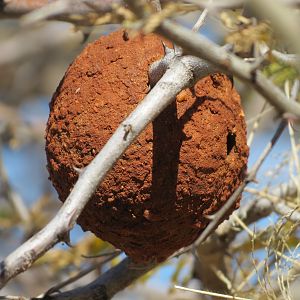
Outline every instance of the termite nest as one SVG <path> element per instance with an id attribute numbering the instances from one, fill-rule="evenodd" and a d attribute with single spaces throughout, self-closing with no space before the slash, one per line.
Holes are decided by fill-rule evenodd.
<path id="1" fill-rule="evenodd" d="M 100 238 L 123 250 L 136 262 L 163 261 L 175 251 L 192 243 L 206 227 L 209 221 L 208 217 L 219 210 L 245 178 L 248 153 L 244 115 L 240 103 L 240 97 L 227 76 L 222 74 L 214 74 L 200 80 L 191 88 L 183 90 L 177 97 L 143 132 L 127 150 L 108 175 L 91 198 L 78 220 L 83 230 L 92 232 Z M 88 45 L 70 66 L 53 96 L 50 105 L 50 113 L 46 133 L 46 151 L 50 178 L 62 202 L 66 200 L 79 175 L 76 170 L 86 167 L 105 144 L 121 122 L 137 105 L 145 97 L 149 90 L 149 66 L 164 56 L 164 47 L 161 37 L 155 34 L 131 36 L 121 30 L 102 37 Z M 239 197 L 225 218 L 235 209 L 239 207 Z"/>

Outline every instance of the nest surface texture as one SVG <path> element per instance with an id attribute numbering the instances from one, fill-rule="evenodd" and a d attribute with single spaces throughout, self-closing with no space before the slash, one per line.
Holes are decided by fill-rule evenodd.
<path id="1" fill-rule="evenodd" d="M 102 239 L 123 250 L 136 262 L 162 261 L 178 249 L 192 243 L 208 224 L 207 215 L 213 215 L 226 202 L 245 177 L 248 152 L 244 116 L 240 103 L 240 98 L 228 77 L 222 74 L 214 74 L 200 80 L 194 87 L 181 92 L 173 103 L 165 109 L 153 123 L 148 125 L 146 129 L 128 149 L 91 198 L 78 220 L 83 230 L 89 230 Z M 105 144 L 123 119 L 130 113 L 145 96 L 149 90 L 148 69 L 153 62 L 163 57 L 164 53 L 162 38 L 154 34 L 129 37 L 125 31 L 120 30 L 89 44 L 70 66 L 55 93 L 50 104 L 50 113 L 46 133 L 46 151 L 50 178 L 58 194 L 61 201 L 65 201 L 79 176 L 74 168 L 85 168 Z M 231 211 L 240 206 L 238 200 Z"/>

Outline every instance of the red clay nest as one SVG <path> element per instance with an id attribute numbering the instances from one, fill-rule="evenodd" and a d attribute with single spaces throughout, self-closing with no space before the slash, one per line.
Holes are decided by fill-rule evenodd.
<path id="1" fill-rule="evenodd" d="M 108 241 L 118 248 L 124 250 L 135 262 L 162 261 L 178 249 L 192 243 L 207 225 L 208 220 L 205 216 L 214 214 L 227 200 L 244 179 L 248 154 L 244 117 L 240 104 L 240 98 L 229 79 L 223 74 L 214 74 L 201 80 L 192 88 L 182 91 L 177 98 L 140 136 L 128 149 L 96 191 L 78 220 L 83 230 L 89 230 L 102 239 Z M 131 38 L 122 30 L 99 39 L 85 48 L 70 66 L 53 97 L 50 106 L 51 111 L 47 126 L 46 139 L 46 148 L 50 178 L 62 201 L 66 199 L 78 177 L 74 167 L 81 168 L 87 166 L 104 145 L 122 120 L 132 111 L 148 92 L 148 74 L 149 66 L 164 55 L 164 49 L 160 37 L 153 34 Z M 238 200 L 232 210 L 240 206 Z"/>

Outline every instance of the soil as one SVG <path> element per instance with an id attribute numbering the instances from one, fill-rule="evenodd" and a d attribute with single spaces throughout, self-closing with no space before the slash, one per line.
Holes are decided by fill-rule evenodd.
<path id="1" fill-rule="evenodd" d="M 208 224 L 207 216 L 215 213 L 227 200 L 245 178 L 248 153 L 244 115 L 240 105 L 240 97 L 227 76 L 222 74 L 214 74 L 201 80 L 192 88 L 182 91 L 174 102 L 151 124 L 128 149 L 94 194 L 77 221 L 85 231 L 92 231 L 95 235 L 121 249 L 136 262 L 162 261 L 178 249 L 192 243 Z M 60 201 L 65 201 L 79 176 L 73 167 L 80 168 L 87 166 L 108 140 L 121 121 L 128 115 L 145 96 L 149 90 L 148 72 L 150 64 L 164 56 L 164 50 L 161 37 L 153 34 L 130 37 L 125 31 L 120 30 L 89 44 L 70 66 L 52 98 L 46 134 L 46 149 L 50 178 L 59 195 Z M 239 198 L 232 210 L 239 206 Z"/>

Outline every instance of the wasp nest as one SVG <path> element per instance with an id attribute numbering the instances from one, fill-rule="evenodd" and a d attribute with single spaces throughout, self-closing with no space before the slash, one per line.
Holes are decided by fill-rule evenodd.
<path id="1" fill-rule="evenodd" d="M 78 221 L 83 229 L 91 231 L 97 236 L 123 250 L 136 262 L 162 261 L 178 249 L 192 243 L 208 224 L 208 216 L 218 211 L 244 179 L 248 154 L 244 116 L 240 103 L 240 98 L 227 76 L 220 74 L 215 74 L 199 80 L 194 87 L 182 91 L 177 97 L 139 137 L 128 149 L 96 191 L 85 208 Z M 145 96 L 149 90 L 148 71 L 150 64 L 164 56 L 164 48 L 160 37 L 153 34 L 131 38 L 122 30 L 99 39 L 85 48 L 70 66 L 53 97 L 51 103 L 46 135 L 46 148 L 50 178 L 59 195 L 60 201 L 65 201 L 77 179 L 78 175 L 74 168 L 85 168 L 108 140 L 120 123 L 137 105 Z M 239 199 L 231 209 L 233 210 L 239 206 Z"/>

